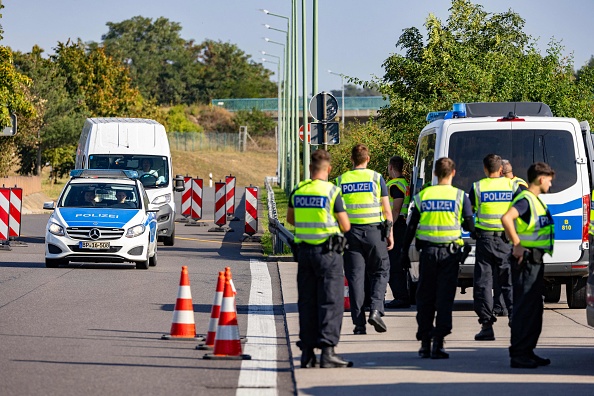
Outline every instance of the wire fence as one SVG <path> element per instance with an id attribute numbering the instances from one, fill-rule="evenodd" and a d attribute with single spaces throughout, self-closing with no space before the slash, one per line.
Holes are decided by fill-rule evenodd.
<path id="1" fill-rule="evenodd" d="M 207 133 L 185 132 L 169 132 L 168 135 L 170 147 L 173 149 L 183 151 L 240 151 L 240 139 L 238 133 Z"/>

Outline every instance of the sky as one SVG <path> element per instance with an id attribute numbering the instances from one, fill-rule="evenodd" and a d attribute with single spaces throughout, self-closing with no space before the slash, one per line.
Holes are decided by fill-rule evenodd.
<path id="1" fill-rule="evenodd" d="M 138 15 L 154 19 L 162 16 L 182 25 L 181 38 L 198 42 L 209 39 L 233 43 L 257 62 L 262 62 L 262 51 L 282 57 L 284 47 L 264 41 L 264 36 L 279 42 L 285 42 L 285 33 L 266 29 L 264 23 L 281 30 L 286 30 L 286 20 L 263 13 L 262 8 L 276 14 L 290 16 L 292 0 L 4 0 L 0 0 L 5 5 L 0 22 L 4 30 L 4 38 L 0 44 L 27 53 L 36 43 L 50 55 L 58 43 L 80 38 L 85 42 L 101 40 L 101 36 L 107 32 L 106 22 L 119 22 Z M 327 70 L 365 80 L 383 76 L 382 62 L 391 54 L 400 51 L 394 46 L 403 29 L 414 26 L 425 34 L 424 22 L 431 12 L 444 22 L 449 14 L 450 0 L 318 0 L 319 39 L 318 72 L 318 91 L 340 90 L 342 79 Z M 594 0 L 475 0 L 474 3 L 481 4 L 488 13 L 500 13 L 511 9 L 525 19 L 525 32 L 538 40 L 538 48 L 544 53 L 551 39 L 559 40 L 565 48 L 564 55 L 573 56 L 576 70 L 584 65 L 594 53 L 594 25 L 591 20 L 594 13 Z M 306 43 L 308 67 L 307 86 L 311 88 L 312 32 L 312 0 L 306 0 Z M 302 1 L 295 0 L 298 8 L 299 39 L 301 43 L 301 13 Z M 265 61 L 264 65 L 276 73 L 277 65 Z M 268 60 L 277 61 L 275 57 L 269 56 Z"/>

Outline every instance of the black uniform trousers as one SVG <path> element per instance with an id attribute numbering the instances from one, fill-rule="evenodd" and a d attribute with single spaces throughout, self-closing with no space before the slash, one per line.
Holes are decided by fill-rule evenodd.
<path id="1" fill-rule="evenodd" d="M 369 279 L 370 284 L 369 288 L 370 304 L 371 310 L 378 310 L 382 316 L 384 312 L 384 300 L 389 274 L 389 260 L 386 241 L 382 239 L 380 229 L 378 224 L 370 225 L 352 225 L 350 231 L 345 234 L 349 247 L 344 253 L 344 268 L 346 277 L 348 281 L 352 320 L 354 325 L 363 326 L 366 322 L 365 314 L 363 307 L 365 296 L 365 277 Z"/>
<path id="2" fill-rule="evenodd" d="M 401 263 L 400 252 L 403 247 L 407 224 L 405 219 L 403 216 L 399 216 L 397 220 L 395 221 L 393 230 L 394 240 L 394 248 L 388 252 L 390 262 L 389 283 L 394 299 L 409 302 L 408 281 L 408 268 L 403 268 Z"/>
<path id="3" fill-rule="evenodd" d="M 477 231 L 478 237 L 476 243 L 476 257 L 474 269 L 474 283 L 473 287 L 474 309 L 478 317 L 479 323 L 491 324 L 495 322 L 496 318 L 493 312 L 494 301 L 493 292 L 494 289 L 499 289 L 503 298 L 509 315 L 511 316 L 512 310 L 512 291 L 511 268 L 509 259 L 511 255 L 512 246 L 508 243 L 500 236 L 491 235 Z"/>
<path id="4" fill-rule="evenodd" d="M 510 357 L 531 356 L 537 344 L 540 334 L 542 330 L 544 305 L 543 301 L 544 283 L 544 265 L 542 261 L 543 252 L 535 248 L 527 261 L 518 265 L 515 257 L 511 257 L 514 304 L 512 316 L 511 329 L 511 345 L 509 349 Z"/>
<path id="5" fill-rule="evenodd" d="M 442 246 L 428 245 L 421 249 L 419 268 L 419 278 L 416 296 L 418 330 L 416 336 L 420 340 L 436 337 L 443 338 L 452 332 L 452 314 L 457 285 L 457 281 L 461 256 L 461 252 L 454 254 L 450 253 L 447 245 Z"/>
<path id="6" fill-rule="evenodd" d="M 332 252 L 327 252 L 322 245 L 312 245 L 303 242 L 299 246 L 297 280 L 299 321 L 300 329 L 299 336 L 304 348 L 312 348 L 326 346 L 334 346 L 338 345 L 344 311 L 344 286 L 343 263 L 342 255 Z"/>

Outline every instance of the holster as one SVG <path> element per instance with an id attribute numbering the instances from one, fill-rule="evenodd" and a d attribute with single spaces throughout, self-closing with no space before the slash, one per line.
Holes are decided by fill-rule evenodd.
<path id="1" fill-rule="evenodd" d="M 388 238 L 390 234 L 393 224 L 393 222 L 389 220 L 385 220 L 381 223 L 380 227 L 381 231 L 381 237 L 383 240 Z"/>
<path id="2" fill-rule="evenodd" d="M 341 234 L 334 234 L 326 240 L 324 248 L 324 252 L 334 252 L 338 254 L 342 254 L 347 246 L 347 240 L 345 236 Z"/>

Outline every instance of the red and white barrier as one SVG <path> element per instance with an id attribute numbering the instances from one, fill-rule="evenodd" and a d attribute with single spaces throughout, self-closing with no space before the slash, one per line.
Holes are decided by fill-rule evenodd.
<path id="1" fill-rule="evenodd" d="M 10 200 L 10 188 L 1 187 L 0 190 L 0 242 L 8 240 L 9 236 L 9 222 Z"/>
<path id="2" fill-rule="evenodd" d="M 23 192 L 22 188 L 15 187 L 10 189 L 9 219 L 8 223 L 9 225 L 9 237 L 20 237 L 21 221 L 22 202 Z"/>
<path id="3" fill-rule="evenodd" d="M 192 189 L 191 198 L 191 213 L 190 217 L 194 220 L 198 220 L 202 218 L 202 207 L 203 185 L 203 179 L 196 178 L 191 180 L 191 191 Z"/>
<path id="4" fill-rule="evenodd" d="M 246 187 L 245 191 L 245 233 L 251 236 L 257 233 L 258 227 L 258 187 L 249 186 L 251 187 Z"/>
<path id="5" fill-rule="evenodd" d="M 230 175 L 225 177 L 226 189 L 226 212 L 228 216 L 233 216 L 235 212 L 235 191 L 236 177 Z"/>
<path id="6" fill-rule="evenodd" d="M 182 216 L 187 217 L 191 217 L 192 188 L 192 178 L 189 176 L 184 176 L 184 189 L 182 193 L 181 206 L 181 212 Z"/>
<path id="7" fill-rule="evenodd" d="M 214 223 L 219 226 L 226 226 L 226 183 L 222 182 L 215 182 L 215 208 Z"/>

